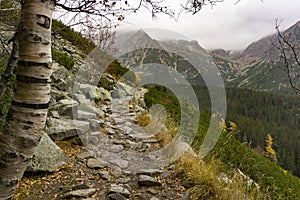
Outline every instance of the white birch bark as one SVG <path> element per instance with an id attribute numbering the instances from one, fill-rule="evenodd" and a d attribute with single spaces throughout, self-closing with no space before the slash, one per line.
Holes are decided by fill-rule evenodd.
<path id="1" fill-rule="evenodd" d="M 55 0 L 22 0 L 21 15 L 21 19 L 19 27 L 19 60 L 17 68 L 17 82 L 13 98 L 12 107 L 9 113 L 3 133 L 0 133 L 0 199 L 13 199 L 14 192 L 19 182 L 23 175 L 25 170 L 40 139 L 45 125 L 47 110 L 50 98 L 50 86 L 51 64 L 52 60 L 51 55 L 51 31 L 52 15 L 55 5 Z"/>

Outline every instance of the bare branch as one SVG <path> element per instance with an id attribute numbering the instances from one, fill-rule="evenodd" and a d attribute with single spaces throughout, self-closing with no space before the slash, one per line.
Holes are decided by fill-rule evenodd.
<path id="1" fill-rule="evenodd" d="M 2 34 L 0 32 L 0 41 L 1 45 L 8 55 L 9 53 L 10 55 L 10 49 L 8 48 L 8 44 L 2 39 L 4 38 Z"/>
<path id="2" fill-rule="evenodd" d="M 293 58 L 297 65 L 298 66 L 300 67 L 299 53 L 296 49 L 295 45 L 290 43 L 290 41 L 285 37 L 283 35 L 280 31 L 279 28 L 281 22 L 278 22 L 277 18 L 276 20 L 276 24 L 275 28 L 277 32 L 277 37 L 279 45 L 280 46 L 276 46 L 279 51 L 280 51 L 282 60 L 283 60 L 287 75 L 292 89 L 295 94 L 299 94 L 300 93 L 300 89 L 299 87 L 295 85 L 294 79 L 292 73 L 292 62 L 291 64 L 288 58 L 288 53 L 291 52 Z M 288 49 L 287 51 L 285 47 L 289 48 Z"/>
<path id="3" fill-rule="evenodd" d="M 13 76 L 13 72 L 18 61 L 18 57 L 19 45 L 18 41 L 19 31 L 17 31 L 12 39 L 12 41 L 13 45 L 11 54 L 6 68 L 4 72 L 1 76 L 0 89 L 0 99 L 2 98 L 4 94 L 12 76 Z"/>
<path id="4" fill-rule="evenodd" d="M 183 10 L 185 10 L 187 12 L 192 12 L 190 13 L 194 14 L 198 13 L 201 9 L 202 11 L 203 6 L 210 5 L 210 6 L 214 6 L 218 3 L 225 1 L 223 0 L 187 0 L 185 5 L 182 5 Z"/>

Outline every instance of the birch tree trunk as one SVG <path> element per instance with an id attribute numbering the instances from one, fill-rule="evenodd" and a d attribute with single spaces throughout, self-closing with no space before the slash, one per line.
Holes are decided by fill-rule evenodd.
<path id="1" fill-rule="evenodd" d="M 17 68 L 17 81 L 13 98 L 12 107 L 7 118 L 7 122 L 5 127 L 3 133 L 0 133 L 0 199 L 13 199 L 14 192 L 32 156 L 33 152 L 39 141 L 45 125 L 47 110 L 50 98 L 50 86 L 51 64 L 52 60 L 51 55 L 51 31 L 52 15 L 55 5 L 55 0 L 22 0 L 21 16 L 18 39 L 19 41 L 19 60 Z"/>

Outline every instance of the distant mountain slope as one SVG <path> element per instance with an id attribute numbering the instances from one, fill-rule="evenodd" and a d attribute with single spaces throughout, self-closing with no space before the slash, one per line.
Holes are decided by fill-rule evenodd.
<path id="1" fill-rule="evenodd" d="M 130 52 L 120 58 L 123 64 L 128 68 L 142 64 L 151 63 L 157 63 L 164 64 L 176 70 L 182 74 L 193 84 L 204 85 L 203 78 L 194 66 L 186 60 L 188 57 L 193 58 L 197 57 L 206 58 L 212 63 L 205 66 L 201 66 L 201 71 L 205 73 L 210 66 L 216 64 L 224 81 L 225 85 L 232 87 L 245 88 L 278 93 L 291 93 L 290 87 L 285 67 L 280 58 L 280 53 L 275 45 L 278 45 L 277 36 L 275 35 L 268 36 L 250 44 L 244 51 L 226 51 L 222 49 L 213 50 L 208 53 L 197 41 L 177 40 L 158 41 L 150 37 L 147 33 L 142 30 L 132 31 L 117 37 L 118 43 L 127 45 L 116 46 L 122 51 L 126 52 L 126 50 L 135 48 L 136 50 Z M 300 21 L 282 33 L 290 39 L 291 43 L 299 45 L 300 33 Z M 144 49 L 148 48 L 147 52 L 137 50 Z M 300 72 L 300 68 L 294 72 Z"/>
<path id="2" fill-rule="evenodd" d="M 265 60 L 270 60 L 270 59 L 278 61 L 280 56 L 280 52 L 277 50 L 275 46 L 278 45 L 277 35 L 276 34 L 272 34 L 252 43 L 244 50 L 240 52 L 235 53 L 230 57 L 234 60 L 241 60 L 247 64 L 253 63 L 254 61 Z M 283 32 L 283 35 L 288 38 L 291 43 L 295 44 L 299 43 L 300 35 L 300 21 L 299 21 Z"/>
<path id="3" fill-rule="evenodd" d="M 279 93 L 291 93 L 290 87 L 285 67 L 280 57 L 281 56 L 280 52 L 277 48 L 278 42 L 276 33 L 274 34 L 263 38 L 250 44 L 245 50 L 231 53 L 220 49 L 209 52 L 216 62 L 220 70 L 226 69 L 231 72 L 224 76 L 224 80 L 227 86 L 235 87 L 239 87 L 258 90 L 269 91 Z M 289 39 L 290 43 L 295 45 L 296 47 L 300 47 L 300 21 L 295 24 L 285 31 L 282 32 L 284 36 Z M 290 53 L 289 58 L 295 66 L 294 71 L 295 75 L 300 72 L 300 68 L 294 62 Z"/>

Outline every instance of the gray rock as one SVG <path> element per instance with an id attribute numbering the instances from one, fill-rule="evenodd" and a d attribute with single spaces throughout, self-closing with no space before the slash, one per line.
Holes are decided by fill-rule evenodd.
<path id="1" fill-rule="evenodd" d="M 80 92 L 86 95 L 90 93 L 88 92 L 94 91 L 96 90 L 96 86 L 89 84 L 82 84 L 78 83 L 78 85 Z"/>
<path id="2" fill-rule="evenodd" d="M 132 128 L 128 127 L 129 126 L 125 126 L 121 128 L 128 134 L 132 131 Z"/>
<path id="3" fill-rule="evenodd" d="M 51 93 L 51 103 L 56 103 L 58 100 L 63 99 L 69 99 L 70 97 L 69 98 L 69 93 L 64 91 L 61 91 L 54 87 L 52 87 L 51 90 L 50 95 Z M 54 104 L 51 104 L 50 107 L 51 109 L 51 106 Z"/>
<path id="4" fill-rule="evenodd" d="M 129 132 L 129 137 L 134 140 L 139 141 L 141 141 L 152 138 L 154 136 L 152 135 L 147 135 L 146 133 L 133 131 L 130 133 Z"/>
<path id="5" fill-rule="evenodd" d="M 110 149 L 109 150 L 114 153 L 118 153 L 122 151 L 124 148 L 122 145 L 112 145 Z"/>
<path id="6" fill-rule="evenodd" d="M 111 178 L 110 174 L 108 173 L 110 172 L 104 171 L 100 171 L 99 174 L 102 178 L 102 179 L 106 180 L 110 180 Z"/>
<path id="7" fill-rule="evenodd" d="M 190 200 L 190 193 L 186 193 L 182 199 L 183 200 Z"/>
<path id="8" fill-rule="evenodd" d="M 95 100 L 98 101 L 111 101 L 112 99 L 112 97 L 109 91 L 105 90 L 103 87 L 99 87 L 96 89 L 96 93 L 94 95 Z M 92 93 L 91 95 L 93 95 Z"/>
<path id="9" fill-rule="evenodd" d="M 158 143 L 161 141 L 159 139 L 151 138 L 149 139 L 143 140 L 143 143 Z"/>
<path id="10" fill-rule="evenodd" d="M 167 168 L 170 170 L 174 170 L 176 166 L 175 165 L 175 164 L 171 165 Z"/>
<path id="11" fill-rule="evenodd" d="M 57 118 L 60 118 L 60 116 L 58 112 L 59 111 L 54 110 L 49 112 L 51 117 L 59 119 Z"/>
<path id="12" fill-rule="evenodd" d="M 115 133 L 115 131 L 111 128 L 106 128 L 106 130 L 107 134 L 112 135 L 116 134 Z"/>
<path id="13" fill-rule="evenodd" d="M 108 161 L 112 164 L 116 165 L 121 168 L 124 169 L 128 167 L 129 163 L 127 160 L 119 159 L 121 158 L 118 158 Z"/>
<path id="14" fill-rule="evenodd" d="M 51 78 L 55 83 L 55 87 L 62 91 L 67 90 L 67 84 L 66 80 L 69 75 L 69 71 L 64 67 L 55 62 L 53 62 L 52 67 L 53 71 L 51 77 Z"/>
<path id="15" fill-rule="evenodd" d="M 81 106 L 84 105 L 94 105 L 94 102 L 87 98 L 86 97 L 84 94 L 80 94 L 76 93 L 77 94 L 73 94 L 73 97 L 79 102 Z"/>
<path id="16" fill-rule="evenodd" d="M 138 171 L 137 174 L 140 175 L 144 175 L 155 176 L 159 175 L 163 173 L 163 171 L 159 169 L 142 169 Z"/>
<path id="17" fill-rule="evenodd" d="M 57 112 L 61 115 L 67 115 L 72 116 L 73 114 L 73 110 L 77 109 L 77 108 L 79 105 L 80 104 L 76 101 L 72 99 L 63 99 L 59 101 L 58 102 L 56 106 L 55 104 L 55 108 L 59 111 Z"/>
<path id="18" fill-rule="evenodd" d="M 130 192 L 122 185 L 112 184 L 109 189 L 109 194 L 118 193 L 126 197 L 129 197 L 130 196 Z"/>
<path id="19" fill-rule="evenodd" d="M 139 178 L 139 182 L 138 180 L 139 185 L 146 186 L 160 186 L 161 184 L 161 183 L 152 177 L 145 175 L 140 175 Z"/>
<path id="20" fill-rule="evenodd" d="M 105 167 L 108 165 L 103 161 L 99 159 L 91 158 L 90 158 L 87 163 L 87 166 L 92 169 L 100 169 Z"/>
<path id="21" fill-rule="evenodd" d="M 90 189 L 89 185 L 87 184 L 75 184 L 77 185 L 72 185 L 72 187 L 68 190 L 72 191 L 77 190 L 87 189 Z"/>
<path id="22" fill-rule="evenodd" d="M 89 122 L 81 121 L 77 120 L 73 120 L 65 118 L 56 119 L 54 118 L 50 118 L 47 122 L 51 125 L 48 127 L 46 127 L 46 131 L 51 138 L 51 139 L 56 140 L 61 140 L 71 138 L 78 135 L 82 134 L 86 134 L 89 130 L 90 126 Z"/>
<path id="23" fill-rule="evenodd" d="M 111 200 L 127 200 L 127 198 L 122 195 L 118 193 L 113 193 L 115 194 L 110 194 L 109 197 Z"/>
<path id="24" fill-rule="evenodd" d="M 164 171 L 160 176 L 161 179 L 163 179 L 167 178 L 171 176 L 171 173 L 168 171 Z"/>
<path id="25" fill-rule="evenodd" d="M 121 98 L 125 97 L 129 95 L 132 95 L 134 88 L 127 85 L 123 83 L 119 82 L 115 85 L 115 87 L 112 93 L 112 97 L 115 98 Z"/>
<path id="26" fill-rule="evenodd" d="M 113 139 L 112 142 L 113 144 L 120 145 L 126 145 L 126 141 L 121 140 L 117 139 Z"/>
<path id="27" fill-rule="evenodd" d="M 141 200 L 150 199 L 151 195 L 142 193 L 138 193 L 134 195 L 134 199 Z"/>
<path id="28" fill-rule="evenodd" d="M 112 175 L 116 178 L 119 178 L 122 174 L 122 170 L 118 167 L 117 166 L 113 166 L 112 169 L 112 173 L 111 171 Z"/>
<path id="29" fill-rule="evenodd" d="M 124 183 L 128 183 L 132 180 L 129 178 L 120 178 L 116 180 L 116 182 L 126 184 Z"/>
<path id="30" fill-rule="evenodd" d="M 99 131 L 101 127 L 101 125 L 105 124 L 104 123 L 102 120 L 90 119 L 89 118 L 90 127 L 92 131 Z"/>
<path id="31" fill-rule="evenodd" d="M 66 197 L 88 197 L 92 195 L 96 192 L 96 189 L 92 188 L 88 189 L 82 189 L 68 192 L 66 195 Z"/>
<path id="32" fill-rule="evenodd" d="M 116 124 L 122 124 L 126 122 L 126 119 L 122 118 L 114 118 Z"/>
<path id="33" fill-rule="evenodd" d="M 73 45 L 68 43 L 65 43 L 62 48 L 63 48 L 64 51 L 66 51 L 71 54 L 76 54 L 77 52 Z"/>
<path id="34" fill-rule="evenodd" d="M 151 188 L 146 189 L 147 192 L 153 195 L 155 195 L 159 193 L 159 190 Z"/>
<path id="35" fill-rule="evenodd" d="M 103 111 L 99 109 L 95 111 L 97 112 L 96 113 L 99 118 L 104 118 L 106 113 Z"/>
<path id="36" fill-rule="evenodd" d="M 85 150 L 81 152 L 76 155 L 77 157 L 78 158 L 82 160 L 85 159 L 93 157 L 92 156 L 90 152 Z"/>
<path id="37" fill-rule="evenodd" d="M 35 151 L 34 150 L 33 158 L 30 162 L 27 168 L 27 171 L 45 171 L 52 172 L 57 171 L 58 167 L 61 166 L 66 163 L 70 161 L 67 155 L 53 142 L 47 134 L 43 133 L 43 135 Z"/>
<path id="38" fill-rule="evenodd" d="M 221 183 L 225 184 L 226 186 L 230 186 L 230 185 L 232 182 L 232 180 L 228 178 L 228 176 L 224 173 L 222 172 L 218 178 L 218 181 Z"/>
<path id="39" fill-rule="evenodd" d="M 78 110 L 77 112 L 77 116 L 76 119 L 83 120 L 95 119 L 96 118 L 96 114 L 95 113 L 85 112 L 87 111 Z"/>
<path id="40" fill-rule="evenodd" d="M 94 132 L 90 133 L 87 137 L 87 139 L 85 145 L 98 145 L 103 141 L 100 141 L 101 136 L 101 132 Z"/>

